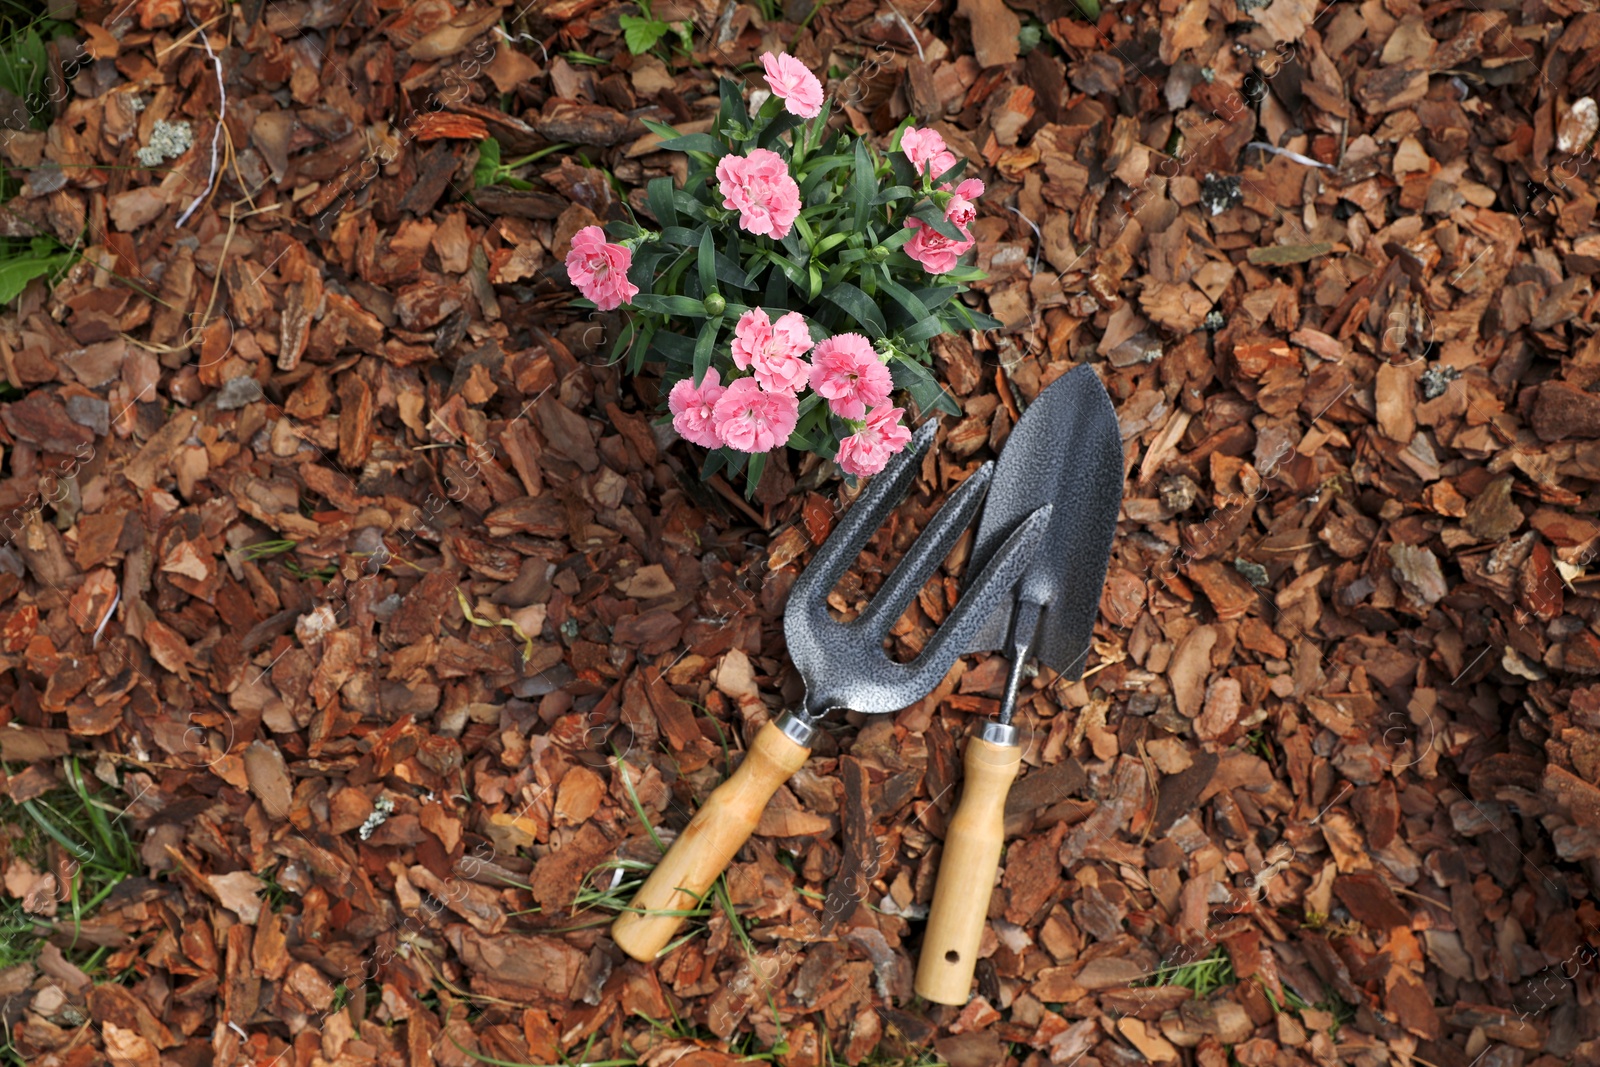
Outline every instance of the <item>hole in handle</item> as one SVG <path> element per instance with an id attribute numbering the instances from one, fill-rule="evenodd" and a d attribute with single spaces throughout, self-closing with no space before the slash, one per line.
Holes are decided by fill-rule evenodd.
<path id="1" fill-rule="evenodd" d="M 960 954 L 955 950 L 949 950 L 943 955 L 946 961 L 953 964 L 960 962 Z"/>

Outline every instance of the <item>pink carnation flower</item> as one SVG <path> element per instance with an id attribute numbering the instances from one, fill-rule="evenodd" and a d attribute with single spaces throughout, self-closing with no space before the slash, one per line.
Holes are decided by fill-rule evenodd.
<path id="1" fill-rule="evenodd" d="M 977 212 L 974 200 L 982 196 L 985 187 L 981 179 L 966 179 L 955 187 L 946 206 L 946 218 L 963 236 L 963 240 L 951 239 L 916 218 L 907 219 L 906 225 L 918 231 L 904 247 L 907 255 L 919 262 L 929 274 L 943 274 L 956 266 L 960 256 L 973 247 L 974 243 L 968 228 L 976 218 Z M 952 191 L 946 183 L 941 188 L 946 191 Z"/>
<path id="2" fill-rule="evenodd" d="M 627 274 L 631 266 L 632 252 L 621 245 L 607 242 L 603 230 L 598 226 L 590 225 L 575 233 L 565 264 L 570 279 L 583 296 L 593 301 L 600 310 L 610 311 L 630 302 L 639 292 L 639 288 L 628 281 Z"/>
<path id="3" fill-rule="evenodd" d="M 745 156 L 730 155 L 722 157 L 716 169 L 724 208 L 740 211 L 739 225 L 748 232 L 780 239 L 786 235 L 801 210 L 799 189 L 781 156 L 770 150 L 757 148 Z"/>
<path id="4" fill-rule="evenodd" d="M 857 477 L 871 476 L 880 472 L 892 456 L 903 450 L 912 437 L 911 431 L 900 422 L 904 409 L 885 405 L 873 409 L 866 419 L 866 425 L 854 434 L 841 441 L 835 460 L 845 473 Z"/>
<path id="5" fill-rule="evenodd" d="M 905 130 L 901 139 L 901 148 L 919 175 L 925 174 L 936 179 L 956 164 L 957 160 L 954 154 L 948 151 L 942 136 L 935 129 L 911 127 Z"/>
<path id="6" fill-rule="evenodd" d="M 833 411 L 844 419 L 860 420 L 868 409 L 880 405 L 888 398 L 893 387 L 890 373 L 866 337 L 855 333 L 845 333 L 830 338 L 818 344 L 813 355 L 812 385 L 818 393 L 828 400 Z"/>
<path id="7" fill-rule="evenodd" d="M 743 313 L 735 327 L 731 354 L 738 369 L 750 369 L 761 386 L 769 391 L 794 395 L 806 388 L 813 368 L 801 358 L 813 345 L 805 320 L 798 312 L 788 312 L 772 323 L 765 310 L 757 308 Z"/>
<path id="8" fill-rule="evenodd" d="M 669 408 L 673 416 L 673 428 L 687 441 L 703 447 L 716 448 L 722 443 L 716 431 L 714 408 L 718 400 L 727 392 L 727 388 L 721 385 L 719 372 L 714 368 L 708 368 L 699 387 L 695 386 L 692 376 L 675 384 L 669 394 Z"/>
<path id="9" fill-rule="evenodd" d="M 786 53 L 775 55 L 768 51 L 762 57 L 766 80 L 773 94 L 784 101 L 788 112 L 802 118 L 813 118 L 820 114 L 824 97 L 823 89 L 818 79 L 801 61 Z"/>
<path id="10" fill-rule="evenodd" d="M 764 391 L 755 378 L 741 378 L 732 382 L 715 404 L 713 412 L 717 433 L 723 445 L 748 453 L 764 453 L 788 441 L 798 421 L 798 401 L 793 395 Z"/>
<path id="11" fill-rule="evenodd" d="M 969 237 L 961 241 L 952 240 L 918 219 L 912 218 L 907 220 L 907 225 L 919 230 L 903 247 L 907 254 L 922 265 L 929 274 L 944 274 L 955 267 L 961 255 L 972 248 L 975 242 Z"/>
<path id="12" fill-rule="evenodd" d="M 975 219 L 977 213 L 974 201 L 983 195 L 985 188 L 984 183 L 979 179 L 974 178 L 965 180 L 955 187 L 952 197 L 946 208 L 946 216 L 949 221 L 965 232 Z M 944 190 L 949 191 L 948 184 Z"/>

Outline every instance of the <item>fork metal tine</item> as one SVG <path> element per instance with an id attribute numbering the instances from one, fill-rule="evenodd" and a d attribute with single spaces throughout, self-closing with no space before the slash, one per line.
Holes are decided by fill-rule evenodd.
<path id="1" fill-rule="evenodd" d="M 1050 527 L 1053 507 L 1047 504 L 1034 511 L 1013 533 L 982 569 L 970 588 L 962 593 L 955 607 L 934 633 L 916 662 L 926 659 L 931 665 L 943 661 L 946 665 L 931 685 L 937 685 L 944 673 L 985 623 L 997 604 L 1010 599 L 1013 587 L 1029 566 L 1037 552 L 1048 549 L 1040 543 Z"/>
<path id="2" fill-rule="evenodd" d="M 949 553 L 984 499 L 993 473 L 993 462 L 984 464 L 959 487 L 949 502 L 939 509 L 884 582 L 865 610 L 853 624 L 871 639 L 881 639 L 887 630 L 902 614 L 912 599 Z"/>
<path id="3" fill-rule="evenodd" d="M 1012 587 L 1030 563 L 1049 524 L 1051 508 L 1047 505 L 1021 523 L 999 548 L 916 659 L 904 664 L 892 661 L 882 647 L 882 638 L 826 618 L 817 623 L 809 611 L 792 628 L 785 617 L 790 654 L 807 685 L 805 712 L 812 718 L 835 708 L 849 708 L 866 713 L 887 713 L 906 707 L 932 690 L 995 608 L 1010 596 Z"/>
<path id="4" fill-rule="evenodd" d="M 791 590 L 790 603 L 799 597 L 808 605 L 814 601 L 823 601 L 857 557 L 863 547 L 907 492 L 937 431 L 937 425 L 931 418 L 916 433 L 907 449 L 892 461 L 888 468 L 873 478 L 822 544 Z"/>

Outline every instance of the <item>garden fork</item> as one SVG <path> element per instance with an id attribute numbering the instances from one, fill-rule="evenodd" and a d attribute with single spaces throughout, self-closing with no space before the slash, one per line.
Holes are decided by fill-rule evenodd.
<path id="1" fill-rule="evenodd" d="M 701 899 L 753 832 L 770 797 L 805 763 L 820 719 L 835 708 L 889 714 L 926 697 L 978 635 L 991 616 L 1011 600 L 1013 586 L 1027 568 L 1050 521 L 1051 506 L 1042 506 L 1018 523 L 967 586 L 953 610 L 911 663 L 892 660 L 883 648 L 888 631 L 955 544 L 984 499 L 994 468 L 986 463 L 965 481 L 947 504 L 938 511 L 859 617 L 848 624 L 833 620 L 826 605 L 828 595 L 909 488 L 935 435 L 937 426 L 930 420 L 916 433 L 910 446 L 881 474 L 873 478 L 818 551 L 790 592 L 784 625 L 789 654 L 806 686 L 803 703 L 761 728 L 741 766 L 704 803 L 612 928 L 613 938 L 632 958 L 651 961 L 669 944 L 683 918 Z"/>

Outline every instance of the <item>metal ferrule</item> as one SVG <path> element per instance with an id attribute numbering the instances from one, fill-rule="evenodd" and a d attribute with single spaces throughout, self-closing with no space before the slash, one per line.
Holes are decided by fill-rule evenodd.
<path id="1" fill-rule="evenodd" d="M 776 720 L 776 724 L 786 737 L 801 747 L 810 748 L 817 729 L 815 724 L 803 714 L 791 710 L 785 712 Z"/>
<path id="2" fill-rule="evenodd" d="M 983 740 L 993 744 L 1013 747 L 1018 744 L 1019 732 L 1017 727 L 995 721 L 988 721 L 984 726 L 980 735 Z"/>

